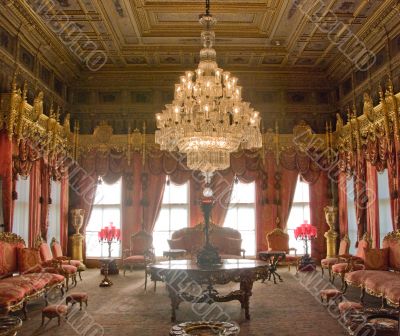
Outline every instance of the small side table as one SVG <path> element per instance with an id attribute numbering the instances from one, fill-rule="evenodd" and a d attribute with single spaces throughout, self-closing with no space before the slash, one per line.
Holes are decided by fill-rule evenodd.
<path id="1" fill-rule="evenodd" d="M 4 317 L 0 317 L 0 336 L 15 336 L 21 328 L 22 326 L 22 321 L 19 317 L 13 316 L 2 316 Z"/>
<path id="2" fill-rule="evenodd" d="M 165 251 L 163 252 L 163 256 L 166 257 L 168 257 L 169 260 L 173 260 L 179 258 L 184 257 L 187 251 L 183 249 L 171 249 L 167 251 Z"/>
<path id="3" fill-rule="evenodd" d="M 268 275 L 268 280 L 270 280 L 272 275 L 274 282 L 275 285 L 276 283 L 276 278 L 278 278 L 280 282 L 284 282 L 283 281 L 281 277 L 277 272 L 277 267 L 280 260 L 284 261 L 287 254 L 283 251 L 260 251 L 259 254 L 259 258 L 262 260 L 269 262 L 270 266 L 269 272 Z M 265 282 L 265 278 L 263 278 L 263 282 Z"/>
<path id="4" fill-rule="evenodd" d="M 105 276 L 104 272 L 107 264 L 108 270 L 108 275 L 118 275 L 119 273 L 119 271 L 116 259 L 110 259 L 106 258 L 108 259 L 102 259 L 100 260 L 101 264 L 101 274 Z"/>

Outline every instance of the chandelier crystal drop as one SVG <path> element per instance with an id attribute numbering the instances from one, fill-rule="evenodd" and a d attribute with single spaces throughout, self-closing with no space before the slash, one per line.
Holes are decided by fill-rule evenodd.
<path id="1" fill-rule="evenodd" d="M 217 20 L 209 13 L 209 2 L 206 1 L 206 14 L 201 15 L 199 20 L 204 28 L 201 34 L 201 39 L 203 46 L 200 52 L 200 61 L 198 67 L 195 71 L 187 71 L 180 78 L 180 82 L 175 85 L 174 99 L 171 104 L 167 104 L 162 112 L 156 114 L 157 129 L 154 140 L 160 145 L 161 150 L 178 151 L 187 155 L 187 165 L 189 169 L 202 171 L 208 181 L 214 171 L 227 169 L 230 165 L 230 154 L 240 148 L 245 149 L 260 148 L 262 144 L 262 138 L 260 130 L 260 113 L 251 108 L 249 103 L 242 100 L 242 87 L 238 85 L 238 79 L 217 66 L 215 49 L 214 51 L 215 34 L 213 30 Z"/>

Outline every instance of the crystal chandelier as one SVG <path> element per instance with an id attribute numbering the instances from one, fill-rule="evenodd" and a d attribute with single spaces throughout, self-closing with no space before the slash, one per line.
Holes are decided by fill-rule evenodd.
<path id="1" fill-rule="evenodd" d="M 201 34 L 201 39 L 203 46 L 200 52 L 200 61 L 196 71 L 186 71 L 184 75 L 180 77 L 180 83 L 175 85 L 174 99 L 171 104 L 167 104 L 161 113 L 156 114 L 157 130 L 155 136 L 155 142 L 159 144 L 162 150 L 173 151 L 177 150 L 187 155 L 187 165 L 189 169 L 202 171 L 206 178 L 206 182 L 210 181 L 213 172 L 226 169 L 230 166 L 230 154 L 238 150 L 239 146 L 243 149 L 261 148 L 262 140 L 260 129 L 260 114 L 251 107 L 249 103 L 242 100 L 242 87 L 237 84 L 238 80 L 229 73 L 218 67 L 216 60 L 216 51 L 214 50 L 215 34 L 212 29 L 217 21 L 210 13 L 210 7 L 209 0 L 206 0 L 206 14 L 201 15 L 199 20 L 204 28 Z"/>

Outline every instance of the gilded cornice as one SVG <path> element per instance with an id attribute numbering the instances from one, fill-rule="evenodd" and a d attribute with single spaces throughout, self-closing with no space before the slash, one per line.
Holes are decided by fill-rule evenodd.
<path id="1" fill-rule="evenodd" d="M 63 124 L 59 123 L 60 111 L 54 111 L 53 106 L 50 109 L 49 116 L 45 115 L 43 109 L 43 93 L 39 92 L 34 101 L 33 105 L 28 104 L 27 99 L 27 87 L 26 82 L 22 88 L 17 88 L 15 75 L 11 93 L 0 94 L 0 100 L 2 103 L 0 107 L 0 124 L 7 132 L 10 139 L 14 138 L 19 142 L 22 140 L 29 140 L 31 144 L 41 151 L 49 157 L 57 158 L 60 154 L 68 157 L 72 147 L 73 135 L 70 130 L 69 119 L 69 113 L 65 116 Z"/>

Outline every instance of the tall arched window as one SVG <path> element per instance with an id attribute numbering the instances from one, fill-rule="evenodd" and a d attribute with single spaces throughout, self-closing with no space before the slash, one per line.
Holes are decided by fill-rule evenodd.
<path id="1" fill-rule="evenodd" d="M 170 182 L 165 185 L 161 209 L 158 218 L 157 218 L 153 232 L 153 244 L 156 256 L 162 256 L 164 251 L 169 250 L 168 240 L 174 231 L 187 227 L 189 222 L 189 184 L 177 185 L 172 182 Z"/>
<path id="2" fill-rule="evenodd" d="M 225 218 L 224 227 L 229 227 L 239 231 L 241 233 L 242 243 L 242 248 L 246 250 L 246 255 L 253 256 L 256 254 L 255 209 L 255 183 L 243 183 L 239 181 L 238 183 L 234 183 L 230 205 Z"/>
<path id="3" fill-rule="evenodd" d="M 61 182 L 57 181 L 51 181 L 51 193 L 50 197 L 52 202 L 49 206 L 49 214 L 48 223 L 49 223 L 47 240 L 49 243 L 53 237 L 58 241 L 60 241 L 60 237 L 61 215 Z"/>
<path id="4" fill-rule="evenodd" d="M 18 196 L 15 201 L 13 219 L 13 233 L 18 235 L 24 239 L 27 245 L 29 241 L 29 210 L 30 188 L 30 180 L 29 176 L 25 178 L 20 176 L 16 184 L 16 191 Z"/>
<path id="5" fill-rule="evenodd" d="M 310 224 L 310 209 L 309 190 L 309 186 L 307 182 L 302 181 L 300 175 L 296 183 L 296 187 L 292 205 L 288 219 L 287 226 L 287 232 L 289 235 L 289 247 L 297 249 L 297 254 L 305 254 L 305 249 L 304 242 L 300 240 L 296 240 L 294 235 L 294 231 L 298 226 L 306 221 Z M 311 251 L 310 246 L 309 247 L 309 251 Z"/>
<path id="6" fill-rule="evenodd" d="M 121 214 L 122 182 L 121 179 L 112 185 L 103 182 L 97 186 L 94 204 L 92 211 L 86 230 L 86 257 L 108 257 L 108 245 L 99 243 L 98 238 L 98 233 L 103 227 L 108 226 L 112 223 L 117 228 L 121 229 Z M 111 257 L 121 257 L 121 247 L 120 243 L 113 243 L 112 246 Z"/>

